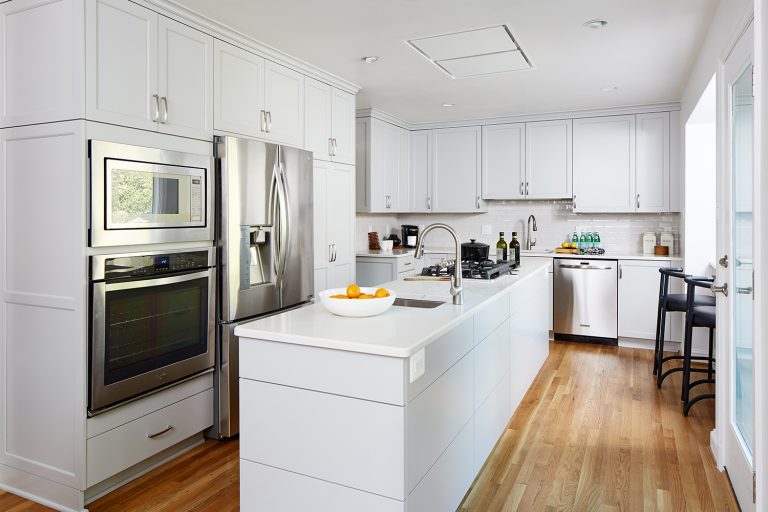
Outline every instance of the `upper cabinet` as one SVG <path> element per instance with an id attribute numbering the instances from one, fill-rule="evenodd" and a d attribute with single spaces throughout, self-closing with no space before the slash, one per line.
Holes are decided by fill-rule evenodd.
<path id="1" fill-rule="evenodd" d="M 574 176 L 574 212 L 671 212 L 670 193 L 673 187 L 670 170 L 670 112 L 654 113 L 581 119 L 574 120 L 574 154 L 573 158 Z"/>
<path id="2" fill-rule="evenodd" d="M 263 137 L 264 87 L 265 59 L 252 53 L 216 39 L 214 46 L 215 54 L 214 95 L 214 128 L 218 130 L 256 137 Z"/>
<path id="3" fill-rule="evenodd" d="M 355 109 L 354 96 L 331 86 L 310 78 L 306 78 L 305 89 L 305 149 L 312 151 L 315 159 L 351 164 L 355 164 Z"/>
<path id="4" fill-rule="evenodd" d="M 486 199 L 524 199 L 526 178 L 525 163 L 525 142 L 526 132 L 525 123 L 508 124 L 482 126 L 482 196 Z"/>
<path id="5" fill-rule="evenodd" d="M 413 212 L 421 212 L 428 213 L 432 211 L 433 179 L 433 132 L 429 130 L 411 132 L 410 151 L 409 179 L 408 183 L 410 188 L 408 211 Z"/>
<path id="6" fill-rule="evenodd" d="M 264 123 L 265 133 L 263 137 L 267 140 L 296 147 L 302 147 L 304 142 L 304 75 L 278 64 L 266 60 L 264 78 Z"/>
<path id="7" fill-rule="evenodd" d="M 457 213 L 466 212 L 479 212 L 484 211 L 486 206 L 481 196 L 481 127 L 469 127 L 438 129 L 433 131 L 434 143 L 433 170 L 433 211 Z"/>
<path id="8" fill-rule="evenodd" d="M 132 3 L 113 0 L 88 0 L 86 11 L 86 118 L 121 125 L 210 140 L 213 133 L 213 37 Z"/>
<path id="9" fill-rule="evenodd" d="M 358 191 L 357 206 L 358 210 L 373 213 L 392 213 L 408 211 L 409 197 L 409 188 L 410 136 L 407 130 L 375 118 L 363 118 L 357 120 L 356 127 L 358 134 L 357 169 Z"/>
<path id="10" fill-rule="evenodd" d="M 526 123 L 525 148 L 526 175 L 525 186 L 526 199 L 559 199 L 572 198 L 572 123 L 570 119 Z"/>

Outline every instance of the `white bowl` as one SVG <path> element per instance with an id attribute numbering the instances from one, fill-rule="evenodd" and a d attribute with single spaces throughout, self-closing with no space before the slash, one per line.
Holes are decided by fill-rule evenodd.
<path id="1" fill-rule="evenodd" d="M 390 297 L 367 299 L 336 299 L 329 297 L 332 295 L 346 295 L 346 288 L 337 288 L 335 289 L 330 289 L 319 292 L 320 303 L 331 313 L 339 316 L 350 317 L 367 317 L 382 314 L 390 308 L 396 299 L 396 294 L 393 290 L 387 289 Z M 361 287 L 361 293 L 364 293 L 373 295 L 378 288 L 376 287 Z"/>

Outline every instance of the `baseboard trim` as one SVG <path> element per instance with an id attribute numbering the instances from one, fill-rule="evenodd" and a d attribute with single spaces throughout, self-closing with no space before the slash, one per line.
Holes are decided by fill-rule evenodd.
<path id="1" fill-rule="evenodd" d="M 87 512 L 84 507 L 84 492 L 27 472 L 5 465 L 0 464 L 0 489 L 50 508 L 66 512 Z"/>

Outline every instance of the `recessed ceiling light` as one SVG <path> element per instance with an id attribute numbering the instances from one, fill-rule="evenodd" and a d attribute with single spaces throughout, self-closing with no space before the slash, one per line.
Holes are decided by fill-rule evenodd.
<path id="1" fill-rule="evenodd" d="M 595 19 L 587 21 L 583 25 L 583 26 L 591 29 L 599 29 L 603 28 L 607 26 L 608 22 L 604 20 Z"/>
<path id="2" fill-rule="evenodd" d="M 442 103 L 442 106 L 445 107 L 453 107 L 456 105 L 453 103 Z"/>
<path id="3" fill-rule="evenodd" d="M 611 92 L 618 91 L 619 87 L 617 86 L 604 86 L 606 87 L 601 87 L 600 90 L 604 92 Z"/>
<path id="4" fill-rule="evenodd" d="M 375 63 L 375 62 L 379 61 L 380 57 L 378 56 L 366 56 L 361 59 L 364 63 L 369 64 Z"/>

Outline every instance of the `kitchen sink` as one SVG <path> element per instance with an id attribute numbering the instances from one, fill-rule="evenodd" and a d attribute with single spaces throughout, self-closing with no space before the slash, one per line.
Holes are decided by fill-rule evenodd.
<path id="1" fill-rule="evenodd" d="M 396 298 L 394 302 L 394 306 L 410 307 L 417 308 L 421 308 L 428 309 L 435 308 L 445 303 L 444 301 L 440 301 L 417 299 L 400 298 Z"/>

